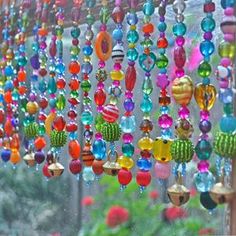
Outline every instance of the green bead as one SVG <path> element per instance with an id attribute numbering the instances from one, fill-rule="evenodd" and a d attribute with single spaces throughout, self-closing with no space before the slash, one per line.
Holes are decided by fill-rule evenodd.
<path id="1" fill-rule="evenodd" d="M 228 104 L 224 104 L 223 110 L 224 108 L 224 113 L 227 115 L 231 115 L 233 112 L 233 104 L 231 103 L 226 103 Z"/>
<path id="2" fill-rule="evenodd" d="M 24 56 L 20 56 L 18 59 L 18 65 L 21 66 L 25 66 L 27 63 L 27 58 Z"/>
<path id="3" fill-rule="evenodd" d="M 199 66 L 198 69 L 198 75 L 204 78 L 207 77 L 209 77 L 211 73 L 212 69 L 211 70 L 211 65 L 207 62 L 206 61 L 202 61 Z"/>
<path id="4" fill-rule="evenodd" d="M 64 31 L 63 27 L 59 25 L 57 25 L 55 29 L 57 37 L 58 36 L 62 36 Z"/>
<path id="5" fill-rule="evenodd" d="M 21 98 L 21 110 L 22 112 L 26 112 L 26 106 L 28 102 L 27 98 L 23 98 L 22 100 Z"/>
<path id="6" fill-rule="evenodd" d="M 107 24 L 108 21 L 110 16 L 109 9 L 106 7 L 102 7 L 99 14 L 99 18 L 102 24 Z"/>
<path id="7" fill-rule="evenodd" d="M 70 92 L 70 96 L 74 98 L 78 98 L 79 96 L 79 92 L 75 90 L 73 90 Z"/>
<path id="8" fill-rule="evenodd" d="M 57 89 L 55 78 L 51 77 L 50 79 L 49 77 L 48 86 L 48 90 L 50 94 L 52 94 L 56 93 Z"/>
<path id="9" fill-rule="evenodd" d="M 39 135 L 42 136 L 46 133 L 46 129 L 44 125 L 39 125 L 38 132 Z"/>
<path id="10" fill-rule="evenodd" d="M 145 15 L 144 14 L 143 21 L 144 24 L 150 23 L 151 19 L 151 16 Z"/>
<path id="11" fill-rule="evenodd" d="M 81 121 L 83 125 L 91 125 L 93 121 L 93 116 L 91 112 L 89 111 L 83 111 L 82 115 L 81 116 Z"/>
<path id="12" fill-rule="evenodd" d="M 93 25 L 95 21 L 95 16 L 90 14 L 89 13 L 86 17 L 86 21 L 89 25 Z"/>
<path id="13" fill-rule="evenodd" d="M 29 124 L 25 126 L 23 131 L 25 136 L 28 140 L 30 139 L 34 139 L 38 134 L 38 124 L 36 122 L 33 122 L 29 123 Z"/>
<path id="14" fill-rule="evenodd" d="M 147 48 L 152 46 L 153 45 L 153 41 L 150 39 L 146 39 L 142 42 L 141 43 L 142 46 Z"/>
<path id="15" fill-rule="evenodd" d="M 80 53 L 80 48 L 78 46 L 72 45 L 70 48 L 70 54 L 76 56 Z"/>
<path id="16" fill-rule="evenodd" d="M 231 59 L 232 60 L 234 60 L 235 56 L 236 47 L 235 43 L 231 43 L 224 41 L 222 42 L 221 42 L 218 48 L 218 52 L 221 57 L 227 57 Z"/>
<path id="17" fill-rule="evenodd" d="M 159 69 L 166 68 L 168 64 L 168 59 L 165 55 L 161 54 L 160 54 L 156 61 L 156 65 Z"/>
<path id="18" fill-rule="evenodd" d="M 65 131 L 59 131 L 53 130 L 50 134 L 50 141 L 51 147 L 54 147 L 59 148 L 65 145 L 67 140 L 67 136 Z"/>
<path id="19" fill-rule="evenodd" d="M 96 116 L 95 121 L 95 128 L 97 132 L 101 132 L 102 125 L 106 122 L 105 121 L 100 113 Z"/>
<path id="20" fill-rule="evenodd" d="M 118 102 L 118 98 L 113 96 L 110 97 L 110 102 L 109 103 L 116 105 Z"/>
<path id="21" fill-rule="evenodd" d="M 116 123 L 109 123 L 105 122 L 102 126 L 101 131 L 103 138 L 105 141 L 110 142 L 118 141 L 121 135 L 121 130 L 118 123 L 114 122 Z"/>
<path id="22" fill-rule="evenodd" d="M 91 103 L 91 98 L 89 97 L 85 97 L 83 100 L 83 104 L 87 105 Z"/>
<path id="23" fill-rule="evenodd" d="M 127 50 L 127 56 L 128 60 L 135 61 L 138 59 L 138 50 L 137 52 L 136 48 L 131 48 Z"/>
<path id="24" fill-rule="evenodd" d="M 236 135 L 234 134 L 225 133 L 221 132 L 217 132 L 216 136 L 213 143 L 213 147 L 216 154 L 222 157 L 227 158 L 235 158 L 236 156 Z"/>
<path id="25" fill-rule="evenodd" d="M 66 99 L 64 95 L 63 94 L 59 94 L 58 98 L 57 96 L 56 106 L 59 111 L 61 111 L 65 108 L 66 104 Z"/>
<path id="26" fill-rule="evenodd" d="M 210 158 L 212 151 L 212 147 L 210 142 L 204 139 L 200 139 L 202 140 L 199 140 L 195 148 L 196 156 L 197 154 L 198 159 L 203 160 L 208 160 Z"/>
<path id="27" fill-rule="evenodd" d="M 79 37 L 81 32 L 80 30 L 81 29 L 77 27 L 73 27 L 71 31 L 71 36 L 74 38 L 78 38 Z"/>
<path id="28" fill-rule="evenodd" d="M 89 92 L 91 88 L 91 84 L 89 80 L 83 80 L 81 84 L 81 88 L 83 91 L 84 92 Z"/>
<path id="29" fill-rule="evenodd" d="M 131 31 L 128 31 L 127 37 L 128 43 L 136 43 L 138 41 L 139 37 L 139 35 L 137 31 L 129 30 Z"/>
<path id="30" fill-rule="evenodd" d="M 178 139 L 174 141 L 171 146 L 171 154 L 174 161 L 178 163 L 183 163 L 191 161 L 193 157 L 194 153 L 194 147 L 191 141 L 189 140 L 184 140 Z"/>
<path id="31" fill-rule="evenodd" d="M 19 95 L 17 90 L 15 88 L 12 93 L 12 98 L 14 101 L 18 101 L 19 99 Z"/>
<path id="32" fill-rule="evenodd" d="M 150 77 L 145 77 L 145 78 L 143 82 L 142 89 L 143 93 L 148 94 L 146 95 L 150 95 L 151 94 L 153 90 L 153 86 L 152 81 Z"/>
<path id="33" fill-rule="evenodd" d="M 124 143 L 122 146 L 122 152 L 124 156 L 128 157 L 132 157 L 134 153 L 134 146 L 130 143 Z"/>

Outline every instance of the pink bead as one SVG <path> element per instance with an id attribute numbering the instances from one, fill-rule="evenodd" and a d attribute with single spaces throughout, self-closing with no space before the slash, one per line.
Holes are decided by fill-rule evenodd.
<path id="1" fill-rule="evenodd" d="M 200 111 L 200 115 L 201 119 L 209 120 L 209 115 L 211 114 L 207 111 L 204 110 Z"/>
<path id="2" fill-rule="evenodd" d="M 155 167 L 155 174 L 158 179 L 166 179 L 170 176 L 171 172 L 171 166 L 169 162 L 166 163 L 156 162 Z"/>
<path id="3" fill-rule="evenodd" d="M 234 8 L 228 7 L 224 10 L 224 14 L 228 16 L 233 16 L 234 14 Z"/>
<path id="4" fill-rule="evenodd" d="M 171 127 L 173 123 L 173 119 L 167 114 L 164 114 L 159 117 L 158 122 L 159 126 L 164 129 L 169 128 Z"/>
<path id="5" fill-rule="evenodd" d="M 126 90 L 125 95 L 127 98 L 132 98 L 133 96 L 133 95 L 132 91 L 127 91 Z"/>
<path id="6" fill-rule="evenodd" d="M 162 88 L 160 89 L 165 89 L 169 84 L 168 76 L 165 74 L 158 74 L 156 82 L 156 86 Z"/>
<path id="7" fill-rule="evenodd" d="M 215 11 L 215 3 L 214 2 L 211 2 L 204 4 L 204 12 L 206 13 L 210 13 Z"/>
<path id="8" fill-rule="evenodd" d="M 106 31 L 107 27 L 106 24 L 102 24 L 100 27 L 100 31 Z"/>
<path id="9" fill-rule="evenodd" d="M 121 4 L 121 0 L 116 0 L 115 3 L 116 6 L 120 6 Z"/>
<path id="10" fill-rule="evenodd" d="M 106 67 L 105 66 L 105 61 L 101 61 L 100 59 L 99 63 L 99 67 L 102 68 Z"/>
<path id="11" fill-rule="evenodd" d="M 102 134 L 100 133 L 96 133 L 95 136 L 96 141 L 97 140 L 101 140 L 102 138 Z"/>
<path id="12" fill-rule="evenodd" d="M 224 89 L 228 88 L 229 84 L 229 81 L 227 80 L 220 80 L 219 83 L 220 88 L 224 88 Z"/>
<path id="13" fill-rule="evenodd" d="M 227 67 L 231 65 L 231 60 L 228 58 L 222 58 L 220 64 L 225 67 Z"/>
<path id="14" fill-rule="evenodd" d="M 114 80 L 112 84 L 117 87 L 120 86 L 120 81 L 116 80 L 115 81 Z"/>
<path id="15" fill-rule="evenodd" d="M 189 109 L 185 106 L 183 106 L 179 108 L 178 115 L 181 117 L 179 118 L 185 119 L 189 117 L 190 112 Z"/>
<path id="16" fill-rule="evenodd" d="M 185 73 L 183 68 L 178 68 L 178 70 L 177 68 L 175 72 L 177 77 L 179 78 L 183 76 L 184 76 Z"/>
<path id="17" fill-rule="evenodd" d="M 198 169 L 200 172 L 204 172 L 208 171 L 209 167 L 209 163 L 207 161 L 203 160 L 199 162 L 198 165 Z"/>
<path id="18" fill-rule="evenodd" d="M 177 46 L 176 48 L 175 46 L 174 53 L 174 59 L 175 63 L 178 68 L 183 68 L 185 64 L 186 60 L 186 58 L 185 49 L 181 46 Z"/>
<path id="19" fill-rule="evenodd" d="M 224 34 L 224 40 L 228 42 L 234 42 L 235 38 L 234 34 Z"/>
<path id="20" fill-rule="evenodd" d="M 129 133 L 124 133 L 122 137 L 124 143 L 131 143 L 133 140 L 133 135 Z"/>
<path id="21" fill-rule="evenodd" d="M 103 106 L 97 106 L 97 110 L 100 114 L 103 110 Z"/>
<path id="22" fill-rule="evenodd" d="M 104 83 L 103 82 L 99 82 L 97 85 L 98 90 L 99 89 L 103 89 L 104 87 Z"/>
<path id="23" fill-rule="evenodd" d="M 121 68 L 121 64 L 117 63 L 115 63 L 114 66 L 114 70 L 118 71 L 121 70 L 122 66 Z"/>
<path id="24" fill-rule="evenodd" d="M 179 46 L 183 46 L 185 42 L 185 38 L 182 36 L 178 36 L 176 39 L 176 44 Z"/>
<path id="25" fill-rule="evenodd" d="M 204 140 L 202 139 L 207 140 L 209 139 L 209 138 L 208 134 L 202 134 L 199 136 L 200 137 L 198 138 Z"/>

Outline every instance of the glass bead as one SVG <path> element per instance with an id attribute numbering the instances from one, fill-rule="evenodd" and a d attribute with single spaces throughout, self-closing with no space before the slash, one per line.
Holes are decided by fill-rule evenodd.
<path id="1" fill-rule="evenodd" d="M 99 13 L 99 18 L 102 24 L 106 24 L 108 21 L 110 16 L 109 9 L 105 7 L 102 7 Z"/>
<path id="2" fill-rule="evenodd" d="M 46 133 L 46 129 L 44 125 L 39 125 L 38 130 L 39 135 L 42 136 Z"/>
<path id="3" fill-rule="evenodd" d="M 159 126 L 163 129 L 170 128 L 172 126 L 173 122 L 173 121 L 172 117 L 167 114 L 163 114 L 159 117 L 158 122 Z"/>
<path id="4" fill-rule="evenodd" d="M 56 66 L 56 72 L 60 74 L 63 74 L 64 73 L 66 68 L 65 69 L 65 64 L 63 63 L 58 63 Z"/>
<path id="5" fill-rule="evenodd" d="M 204 139 L 200 140 L 199 140 L 195 148 L 195 150 L 197 157 L 201 160 L 207 160 L 209 159 L 212 152 L 212 147 L 209 141 L 208 141 Z"/>
<path id="6" fill-rule="evenodd" d="M 143 158 L 139 158 L 137 161 L 137 165 L 140 170 L 143 171 L 149 171 L 152 167 L 152 162 L 148 159 Z"/>
<path id="7" fill-rule="evenodd" d="M 209 170 L 209 166 L 210 166 L 209 162 L 205 160 L 201 160 L 198 164 L 197 166 L 199 171 L 202 172 L 207 172 Z"/>
<path id="8" fill-rule="evenodd" d="M 149 95 L 151 94 L 153 90 L 153 86 L 152 81 L 150 77 L 145 77 L 145 78 L 143 82 L 142 89 L 143 93 L 147 94 L 145 95 Z"/>
<path id="9" fill-rule="evenodd" d="M 83 52 L 85 56 L 89 56 L 92 55 L 93 51 L 93 48 L 91 46 L 87 45 L 88 46 L 83 47 Z"/>
<path id="10" fill-rule="evenodd" d="M 134 166 L 134 162 L 130 157 L 126 157 L 125 155 L 123 156 L 122 156 L 118 158 L 118 165 L 119 163 L 122 168 L 130 169 Z"/>
<path id="11" fill-rule="evenodd" d="M 156 64 L 156 65 L 159 69 L 166 68 L 168 64 L 168 59 L 165 55 L 161 54 L 157 57 Z"/>
<path id="12" fill-rule="evenodd" d="M 123 137 L 123 142 L 126 143 L 131 143 L 132 142 L 134 137 L 133 136 L 131 133 L 124 133 L 122 139 Z"/>
<path id="13" fill-rule="evenodd" d="M 154 4 L 152 0 L 150 0 L 146 2 L 143 6 L 143 11 L 144 15 L 150 16 L 154 13 L 155 9 L 155 8 Z"/>
<path id="14" fill-rule="evenodd" d="M 122 116 L 120 123 L 120 126 L 124 134 L 125 133 L 131 133 L 135 131 L 136 127 L 136 125 L 135 116 Z"/>
<path id="15" fill-rule="evenodd" d="M 98 114 L 95 119 L 95 127 L 97 132 L 100 132 L 101 129 L 103 124 L 104 124 L 105 120 L 103 118 L 101 114 Z"/>
<path id="16" fill-rule="evenodd" d="M 175 36 L 181 36 L 185 35 L 186 31 L 186 25 L 184 23 L 180 22 L 181 23 L 176 23 L 173 27 L 173 29 L 172 29 Z"/>
<path id="17" fill-rule="evenodd" d="M 113 30 L 112 34 L 112 38 L 117 41 L 121 41 L 123 37 L 123 33 L 122 29 L 118 28 L 117 28 Z"/>
<path id="18" fill-rule="evenodd" d="M 128 30 L 127 37 L 128 43 L 137 43 L 138 39 L 139 39 L 139 35 L 137 31 L 130 30 L 129 32 Z"/>
<path id="19" fill-rule="evenodd" d="M 81 88 L 83 91 L 84 92 L 89 92 L 91 88 L 91 82 L 88 80 L 83 80 L 81 83 Z"/>
<path id="20" fill-rule="evenodd" d="M 27 58 L 25 56 L 21 56 L 18 58 L 18 62 L 19 66 L 24 67 L 22 66 L 26 66 L 27 62 Z"/>
<path id="21" fill-rule="evenodd" d="M 156 57 L 154 53 L 151 52 L 149 55 L 145 54 L 140 55 L 139 58 L 139 63 L 143 70 L 147 72 L 150 72 L 154 67 L 156 61 Z"/>
<path id="22" fill-rule="evenodd" d="M 95 140 L 92 147 L 92 151 L 95 158 L 101 160 L 106 158 L 106 142 L 104 140 L 100 139 L 101 140 Z"/>
<path id="23" fill-rule="evenodd" d="M 232 89 L 228 88 L 226 89 L 220 89 L 219 94 L 219 99 L 222 103 L 226 104 L 228 103 L 232 103 L 233 101 L 233 93 Z"/>
<path id="24" fill-rule="evenodd" d="M 126 111 L 130 112 L 134 110 L 135 104 L 132 99 L 128 98 L 126 99 L 125 99 L 124 103 L 124 107 Z"/>
<path id="25" fill-rule="evenodd" d="M 229 115 L 233 114 L 233 104 L 231 103 L 226 103 L 228 104 L 224 104 L 223 109 L 224 109 L 224 113 L 227 115 Z"/>
<path id="26" fill-rule="evenodd" d="M 124 156 L 128 157 L 132 157 L 134 153 L 134 146 L 130 143 L 124 143 L 122 146 L 122 152 Z"/>
<path id="27" fill-rule="evenodd" d="M 199 66 L 198 69 L 198 75 L 202 77 L 209 77 L 212 71 L 211 66 L 208 62 L 204 61 L 202 61 Z"/>
<path id="28" fill-rule="evenodd" d="M 211 127 L 211 122 L 205 119 L 204 119 L 202 120 L 201 120 L 199 124 L 199 128 L 202 133 L 206 133 L 210 132 L 212 125 Z"/>
<path id="29" fill-rule="evenodd" d="M 236 131 L 236 118 L 233 116 L 225 116 L 221 118 L 220 123 L 220 129 L 222 132 L 229 133 L 234 133 L 232 132 Z"/>
<path id="30" fill-rule="evenodd" d="M 66 99 L 64 94 L 59 94 L 59 96 L 57 98 L 56 105 L 57 109 L 61 111 L 62 110 L 65 108 L 66 104 Z"/>
<path id="31" fill-rule="evenodd" d="M 201 25 L 201 27 L 204 32 L 212 32 L 215 28 L 215 22 L 213 18 L 206 17 L 202 20 Z"/>
<path id="32" fill-rule="evenodd" d="M 235 43 L 231 43 L 224 41 L 222 42 L 221 42 L 218 48 L 218 52 L 221 57 L 228 57 L 232 60 L 234 59 L 236 52 L 236 47 Z"/>
<path id="33" fill-rule="evenodd" d="M 128 60 L 132 61 L 136 61 L 138 57 L 138 50 L 137 52 L 136 48 L 129 48 L 127 51 L 127 56 Z"/>
<path id="34" fill-rule="evenodd" d="M 73 56 L 77 56 L 80 52 L 80 48 L 77 46 L 72 45 L 70 48 L 70 54 Z"/>
<path id="35" fill-rule="evenodd" d="M 167 26 L 165 22 L 160 22 L 158 25 L 158 29 L 160 32 L 164 32 L 166 30 Z"/>
<path id="36" fill-rule="evenodd" d="M 49 101 L 49 105 L 51 108 L 55 108 L 56 106 L 56 102 L 57 102 L 56 98 L 51 98 Z"/>
<path id="37" fill-rule="evenodd" d="M 84 181 L 89 183 L 93 181 L 94 181 L 95 177 L 95 175 L 92 169 L 92 167 L 85 167 L 83 170 L 83 175 L 82 173 L 83 179 Z"/>
<path id="38" fill-rule="evenodd" d="M 91 125 L 93 121 L 93 116 L 91 112 L 89 111 L 83 111 L 82 115 L 81 116 L 81 121 L 83 125 Z"/>
<path id="39" fill-rule="evenodd" d="M 142 112 L 147 113 L 151 112 L 152 108 L 153 108 L 153 104 L 151 99 L 148 97 L 147 98 L 143 98 L 142 103 L 141 101 L 140 107 L 142 111 Z"/>
<path id="40" fill-rule="evenodd" d="M 206 192 L 210 191 L 213 186 L 215 182 L 215 178 L 212 174 L 212 173 L 208 171 L 206 172 L 199 172 L 194 175 L 194 179 L 195 185 L 198 191 L 201 192 Z"/>
<path id="41" fill-rule="evenodd" d="M 74 38 L 78 38 L 80 35 L 80 28 L 78 27 L 73 27 L 71 31 L 71 36 Z"/>
<path id="42" fill-rule="evenodd" d="M 138 22 L 138 18 L 136 13 L 128 13 L 127 17 L 126 20 L 127 18 L 127 23 L 130 25 L 136 25 Z"/>
<path id="43" fill-rule="evenodd" d="M 200 48 L 201 54 L 206 57 L 207 57 L 213 54 L 213 53 L 215 49 L 214 44 L 210 41 L 204 40 L 206 41 L 201 42 L 200 44 Z"/>
<path id="44" fill-rule="evenodd" d="M 138 147 L 142 150 L 147 150 L 149 151 L 153 149 L 153 140 L 151 138 L 147 137 L 145 137 L 141 138 L 138 142 Z"/>
<path id="45" fill-rule="evenodd" d="M 221 0 L 221 5 L 223 9 L 226 9 L 228 7 L 232 7 L 232 9 L 235 5 L 235 1 L 233 0 Z"/>
<path id="46" fill-rule="evenodd" d="M 86 62 L 82 64 L 82 70 L 81 70 L 83 74 L 90 74 L 91 73 L 93 68 L 91 63 L 90 62 Z"/>
<path id="47" fill-rule="evenodd" d="M 181 1 L 174 1 L 173 5 L 173 9 L 176 15 L 177 14 L 183 13 L 186 7 L 186 6 L 185 2 Z"/>

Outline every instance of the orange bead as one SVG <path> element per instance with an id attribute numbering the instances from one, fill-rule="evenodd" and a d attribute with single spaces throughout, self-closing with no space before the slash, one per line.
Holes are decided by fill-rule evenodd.
<path id="1" fill-rule="evenodd" d="M 78 159 L 80 156 L 81 148 L 79 142 L 76 140 L 71 140 L 69 143 L 68 148 L 70 156 L 74 159 Z"/>
<path id="2" fill-rule="evenodd" d="M 152 23 L 148 23 L 144 25 L 142 29 L 144 33 L 150 34 L 153 33 L 154 29 L 154 27 Z"/>
<path id="3" fill-rule="evenodd" d="M 9 104 L 10 103 L 12 103 L 12 95 L 11 91 L 7 91 L 6 93 L 5 91 L 4 98 L 5 102 Z"/>
<path id="4" fill-rule="evenodd" d="M 26 71 L 22 70 L 21 69 L 18 73 L 18 81 L 21 82 L 25 82 L 26 80 Z"/>
<path id="5" fill-rule="evenodd" d="M 5 124 L 4 127 L 5 132 L 8 137 L 12 136 L 13 132 L 13 127 L 10 119 L 7 119 Z"/>
<path id="6" fill-rule="evenodd" d="M 35 139 L 34 144 L 36 149 L 38 150 L 42 150 L 46 145 L 46 141 L 44 137 L 39 137 Z"/>
<path id="7" fill-rule="evenodd" d="M 26 94 L 27 91 L 27 87 L 25 86 L 19 86 L 18 90 L 20 95 L 22 95 Z"/>
<path id="8" fill-rule="evenodd" d="M 10 147 L 13 151 L 13 149 L 18 150 L 20 149 L 20 139 L 18 134 L 14 134 L 10 142 Z"/>
<path id="9" fill-rule="evenodd" d="M 105 162 L 102 160 L 96 160 L 96 158 L 93 162 L 92 167 L 93 171 L 96 175 L 100 175 L 102 174 L 104 170 L 103 171 L 103 166 Z"/>
<path id="10" fill-rule="evenodd" d="M 144 51 L 145 54 L 148 55 L 150 54 L 150 49 L 149 48 L 145 48 Z"/>
<path id="11" fill-rule="evenodd" d="M 70 61 L 69 68 L 69 72 L 72 74 L 78 74 L 80 71 L 80 64 L 78 62 L 74 61 L 72 61 L 71 63 Z"/>
<path id="12" fill-rule="evenodd" d="M 16 164 L 20 162 L 21 160 L 20 154 L 19 151 L 15 150 L 12 150 L 10 158 L 10 161 L 13 162 L 11 163 L 15 165 Z"/>
<path id="13" fill-rule="evenodd" d="M 43 37 L 47 36 L 48 32 L 49 31 L 45 28 L 41 28 L 38 30 L 38 34 Z"/>

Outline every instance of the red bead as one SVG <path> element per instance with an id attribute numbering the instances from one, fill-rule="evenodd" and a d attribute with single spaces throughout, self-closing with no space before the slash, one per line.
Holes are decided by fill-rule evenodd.
<path id="1" fill-rule="evenodd" d="M 43 175 L 48 178 L 52 177 L 52 176 L 49 171 L 48 168 L 49 164 L 48 166 L 48 163 L 45 163 L 42 169 Z"/>
<path id="2" fill-rule="evenodd" d="M 77 112 L 73 110 L 69 110 L 67 114 L 70 119 L 75 119 L 77 116 Z"/>
<path id="3" fill-rule="evenodd" d="M 0 123 L 4 123 L 5 115 L 5 113 L 3 109 L 0 109 Z"/>
<path id="4" fill-rule="evenodd" d="M 17 77 L 13 79 L 13 83 L 14 87 L 18 87 L 19 86 L 19 82 Z"/>
<path id="5" fill-rule="evenodd" d="M 75 159 L 71 160 L 71 161 L 69 165 L 69 168 L 72 174 L 76 174 L 75 175 L 80 173 L 82 169 L 82 165 L 80 160 L 78 159 Z"/>
<path id="6" fill-rule="evenodd" d="M 150 158 L 151 157 L 151 153 L 150 152 L 146 150 L 142 150 L 140 153 L 140 155 L 144 158 Z"/>
<path id="7" fill-rule="evenodd" d="M 79 40 L 76 38 L 75 37 L 72 41 L 72 43 L 75 47 L 76 46 L 79 44 Z"/>
<path id="8" fill-rule="evenodd" d="M 76 140 L 71 140 L 68 145 L 68 149 L 70 156 L 74 159 L 78 159 L 80 157 L 81 149 L 79 142 Z"/>
<path id="9" fill-rule="evenodd" d="M 66 125 L 66 123 L 63 117 L 61 116 L 57 116 L 54 121 L 53 123 L 53 127 L 58 131 L 63 131 Z"/>
<path id="10" fill-rule="evenodd" d="M 78 90 L 80 85 L 80 81 L 77 79 L 71 79 L 69 83 L 69 86 L 71 90 Z"/>
<path id="11" fill-rule="evenodd" d="M 48 118 L 47 117 L 44 113 L 40 113 L 38 117 L 38 118 L 40 121 L 44 121 Z"/>
<path id="12" fill-rule="evenodd" d="M 79 100 L 75 98 L 69 98 L 68 101 L 70 104 L 74 105 L 74 106 L 79 104 Z"/>
<path id="13" fill-rule="evenodd" d="M 106 94 L 104 90 L 103 89 L 99 89 L 95 92 L 94 97 L 94 99 L 97 106 L 101 106 L 105 103 L 106 99 Z"/>
<path id="14" fill-rule="evenodd" d="M 8 137 L 11 137 L 13 133 L 13 127 L 10 119 L 7 119 L 5 123 L 4 128 L 5 132 Z"/>
<path id="15" fill-rule="evenodd" d="M 78 74 L 80 71 L 80 64 L 76 61 L 71 61 L 69 65 L 69 72 L 72 74 Z"/>
<path id="16" fill-rule="evenodd" d="M 119 109 L 117 108 L 118 107 L 112 104 L 109 104 L 105 106 L 104 107 L 102 114 L 103 115 L 103 119 L 108 122 L 113 123 L 119 118 Z"/>
<path id="17" fill-rule="evenodd" d="M 204 4 L 204 12 L 206 13 L 210 13 L 215 11 L 215 3 L 214 2 L 211 2 Z"/>
<path id="18" fill-rule="evenodd" d="M 121 169 L 118 173 L 118 180 L 121 185 L 127 185 L 131 182 L 132 178 L 132 174 L 131 172 L 127 170 Z"/>
<path id="19" fill-rule="evenodd" d="M 168 42 L 166 38 L 159 38 L 157 42 L 157 47 L 160 48 L 167 48 L 168 46 Z"/>
<path id="20" fill-rule="evenodd" d="M 141 186 L 145 187 L 149 185 L 151 181 L 151 177 L 150 172 L 138 171 L 136 178 L 137 183 Z"/>
<path id="21" fill-rule="evenodd" d="M 186 60 L 186 58 L 185 49 L 183 47 L 179 46 L 177 46 L 176 48 L 175 46 L 174 53 L 174 59 L 175 63 L 178 68 L 183 68 L 185 64 Z"/>
<path id="22" fill-rule="evenodd" d="M 60 89 L 64 89 L 66 85 L 66 82 L 64 78 L 59 78 L 61 79 L 57 80 L 57 88 Z"/>
<path id="23" fill-rule="evenodd" d="M 113 9 L 112 13 L 112 17 L 113 21 L 117 24 L 122 23 L 122 22 L 124 19 L 125 15 L 124 11 L 121 6 L 117 6 Z"/>
<path id="24" fill-rule="evenodd" d="M 96 160 L 96 158 L 93 162 L 92 167 L 94 174 L 99 175 L 101 175 L 103 172 L 104 171 L 103 168 L 104 161 L 102 160 Z"/>
<path id="25" fill-rule="evenodd" d="M 39 70 L 39 74 L 41 77 L 45 77 L 47 74 L 47 70 L 44 68 L 40 68 Z"/>
<path id="26" fill-rule="evenodd" d="M 48 105 L 48 101 L 47 98 L 43 97 L 41 97 L 38 102 L 38 104 L 41 109 L 45 109 Z"/>
<path id="27" fill-rule="evenodd" d="M 77 124 L 73 123 L 69 123 L 71 124 L 67 124 L 66 129 L 67 132 L 75 132 L 78 128 Z"/>
<path id="28" fill-rule="evenodd" d="M 130 91 L 133 90 L 136 82 L 136 70 L 134 66 L 128 66 L 127 71 L 126 69 L 125 82 L 126 89 Z"/>

